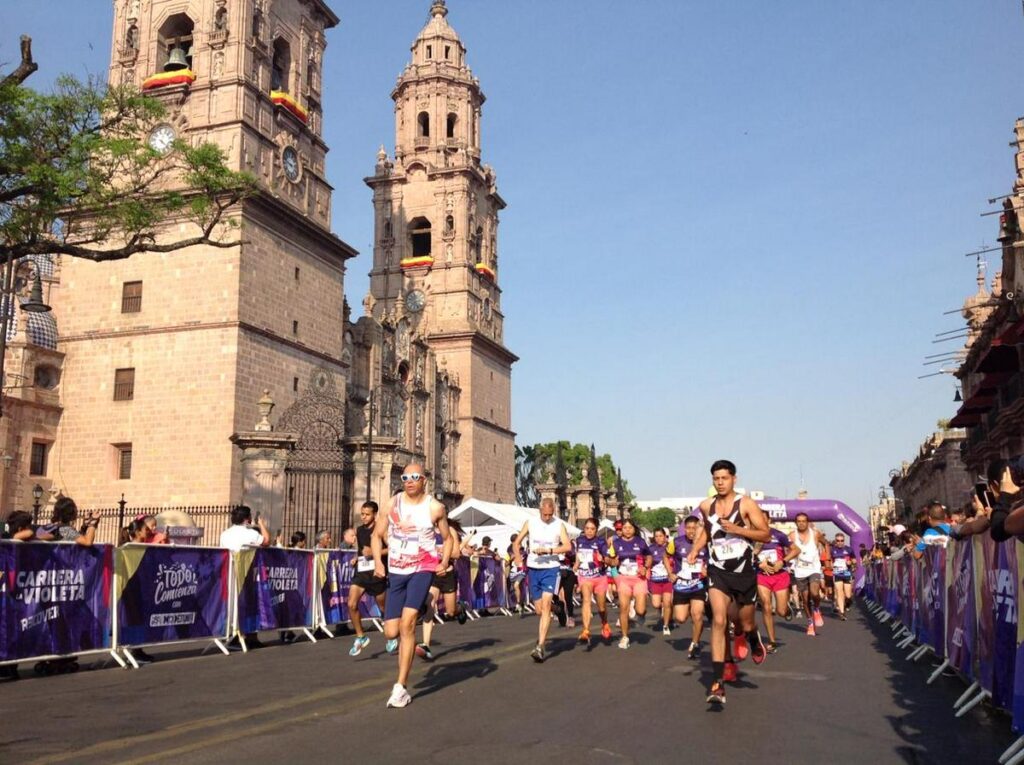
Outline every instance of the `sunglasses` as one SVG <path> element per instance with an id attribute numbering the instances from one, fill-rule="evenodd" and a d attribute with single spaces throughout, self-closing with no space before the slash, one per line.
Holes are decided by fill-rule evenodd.
<path id="1" fill-rule="evenodd" d="M 412 482 L 418 481 L 425 477 L 419 473 L 412 473 L 410 474 L 405 474 L 401 475 L 401 479 L 403 483 L 405 482 L 414 481 Z"/>

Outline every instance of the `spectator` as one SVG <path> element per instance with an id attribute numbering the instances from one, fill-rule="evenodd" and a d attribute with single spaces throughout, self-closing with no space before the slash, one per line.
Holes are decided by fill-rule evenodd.
<path id="1" fill-rule="evenodd" d="M 945 544 L 945 540 L 949 538 L 952 530 L 948 520 L 946 510 L 940 502 L 932 501 L 926 509 L 927 525 L 913 549 L 913 558 L 918 559 L 923 557 L 928 544 Z"/>
<path id="2" fill-rule="evenodd" d="M 94 544 L 98 525 L 101 517 L 99 511 L 94 511 L 85 522 L 81 531 L 73 526 L 78 514 L 78 507 L 70 497 L 61 496 L 56 502 L 53 511 L 53 536 L 56 541 L 72 541 L 84 546 L 90 546 Z"/>
<path id="3" fill-rule="evenodd" d="M 344 530 L 342 540 L 340 547 L 341 550 L 356 550 L 357 537 L 355 527 L 349 527 Z"/>
<path id="4" fill-rule="evenodd" d="M 316 549 L 330 549 L 333 545 L 333 538 L 331 532 L 327 530 L 321 530 L 316 537 Z"/>
<path id="5" fill-rule="evenodd" d="M 990 516 L 993 509 L 976 495 L 972 493 L 972 506 L 970 511 L 962 514 L 965 519 L 958 524 L 954 524 L 950 536 L 956 540 L 964 539 L 977 534 L 981 534 L 990 529 Z"/>
<path id="6" fill-rule="evenodd" d="M 270 534 L 262 518 L 257 516 L 256 521 L 258 528 L 251 526 L 252 512 L 248 506 L 242 505 L 231 510 L 231 526 L 220 534 L 219 546 L 236 552 L 247 546 L 261 546 L 265 547 L 270 545 Z"/>
<path id="7" fill-rule="evenodd" d="M 489 536 L 484 536 L 481 541 L 481 545 L 476 549 L 474 554 L 479 557 L 489 557 L 497 559 L 500 559 L 500 555 L 491 548 L 492 540 Z"/>
<path id="8" fill-rule="evenodd" d="M 145 523 L 144 518 L 140 516 L 134 520 L 126 527 L 122 531 L 120 545 L 131 543 L 148 543 L 151 538 L 151 532 Z"/>
<path id="9" fill-rule="evenodd" d="M 7 540 L 22 541 L 29 541 L 35 538 L 35 533 L 32 527 L 32 515 L 24 511 L 16 511 L 11 513 L 6 522 L 7 530 L 2 538 Z"/>
<path id="10" fill-rule="evenodd" d="M 290 538 L 290 547 L 294 549 L 306 549 L 307 538 L 305 533 L 301 531 L 294 531 Z M 282 644 L 291 644 L 295 642 L 297 638 L 296 633 L 291 630 L 285 630 L 280 632 L 280 639 Z"/>
<path id="11" fill-rule="evenodd" d="M 1024 542 L 1024 504 L 1021 503 L 1020 488 L 1021 475 L 1024 471 L 1024 457 L 1017 457 L 1010 461 L 1001 459 L 994 460 L 989 466 L 987 473 L 988 487 L 994 498 L 990 521 L 992 539 L 998 542 L 1006 541 L 1013 536 Z"/>
<path id="12" fill-rule="evenodd" d="M 142 520 L 147 530 L 147 538 L 145 542 L 151 544 L 167 544 L 169 540 L 165 533 L 158 531 L 158 524 L 155 516 L 147 514 L 137 516 L 136 521 Z"/>

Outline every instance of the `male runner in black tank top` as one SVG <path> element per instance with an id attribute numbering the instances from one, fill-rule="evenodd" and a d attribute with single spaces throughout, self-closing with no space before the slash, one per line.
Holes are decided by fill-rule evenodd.
<path id="1" fill-rule="evenodd" d="M 767 542 L 771 538 L 768 520 L 755 501 L 735 494 L 736 466 L 728 460 L 717 460 L 711 467 L 711 474 L 716 495 L 706 500 L 700 506 L 705 525 L 698 533 L 688 557 L 691 563 L 695 562 L 700 549 L 708 545 L 709 602 L 712 612 L 711 652 L 714 677 L 707 698 L 709 703 L 725 704 L 723 680 L 726 650 L 729 604 L 736 604 L 742 633 L 746 636 L 753 659 L 759 664 L 765 659 L 766 652 L 757 632 L 755 620 L 755 602 L 757 594 L 756 568 L 752 559 L 752 543 Z"/>

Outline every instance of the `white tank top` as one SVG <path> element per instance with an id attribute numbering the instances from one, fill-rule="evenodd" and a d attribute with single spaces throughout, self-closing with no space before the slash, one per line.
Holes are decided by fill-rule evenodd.
<path id="1" fill-rule="evenodd" d="M 821 573 L 821 565 L 816 536 L 813 530 L 808 529 L 809 541 L 803 542 L 799 531 L 794 533 L 795 543 L 800 551 L 798 556 L 793 562 L 793 573 L 798 578 L 806 578 L 817 573 Z"/>
<path id="2" fill-rule="evenodd" d="M 561 536 L 560 532 L 564 523 L 559 519 L 553 518 L 551 523 L 545 523 L 539 518 L 531 518 L 528 523 L 529 546 L 531 551 L 528 556 L 527 567 L 537 569 L 548 569 L 560 567 L 559 555 L 555 554 L 536 555 L 533 551 L 539 548 L 550 549 L 561 546 Z"/>
<path id="3" fill-rule="evenodd" d="M 435 528 L 431 515 L 431 497 L 426 494 L 418 504 L 408 503 L 403 492 L 395 496 L 389 519 L 388 546 L 388 571 L 393 574 L 403 575 L 436 570 L 440 560 L 435 541 Z"/>

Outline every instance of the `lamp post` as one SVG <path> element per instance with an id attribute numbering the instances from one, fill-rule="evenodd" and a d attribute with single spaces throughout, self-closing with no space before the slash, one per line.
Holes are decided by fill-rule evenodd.
<path id="1" fill-rule="evenodd" d="M 32 492 L 33 498 L 33 523 L 37 525 L 40 506 L 40 501 L 43 495 L 44 491 L 40 484 L 36 484 L 33 488 Z"/>
<path id="2" fill-rule="evenodd" d="M 371 481 L 372 483 L 372 464 L 373 430 L 376 412 L 375 395 L 376 389 L 372 386 L 369 391 L 367 433 L 366 443 L 367 457 L 366 490 L 366 502 L 370 502 L 372 498 Z"/>
<path id="3" fill-rule="evenodd" d="M 5 266 L 2 284 L 0 284 L 0 307 L 2 314 L 0 321 L 0 417 L 2 417 L 2 394 L 4 382 L 4 363 L 6 352 L 8 327 L 14 312 L 14 302 L 16 295 L 14 276 L 14 258 L 9 258 Z M 21 310 L 31 313 L 43 313 L 51 311 L 51 307 L 43 301 L 41 279 L 37 265 L 35 272 L 33 284 L 28 300 L 20 305 Z"/>

